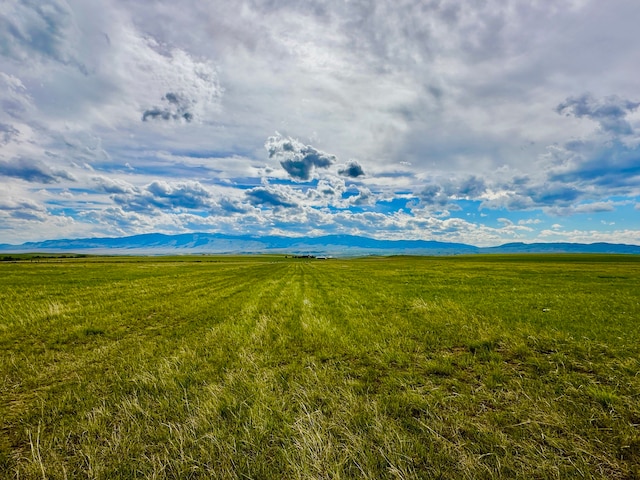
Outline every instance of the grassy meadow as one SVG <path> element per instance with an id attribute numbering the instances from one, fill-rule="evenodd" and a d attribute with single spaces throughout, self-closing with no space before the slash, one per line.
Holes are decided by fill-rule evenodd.
<path id="1" fill-rule="evenodd" d="M 0 479 L 242 478 L 246 479 L 449 478 L 579 478 L 640 479 L 640 258 L 629 256 L 533 256 L 403 257 L 317 260 L 289 259 L 279 256 L 242 257 L 54 258 L 0 262 Z"/>

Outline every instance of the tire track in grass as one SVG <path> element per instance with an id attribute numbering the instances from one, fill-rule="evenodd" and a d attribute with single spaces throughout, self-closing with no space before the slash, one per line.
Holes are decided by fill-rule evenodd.
<path id="1" fill-rule="evenodd" d="M 250 339 L 239 355 L 239 364 L 245 367 L 227 372 L 222 386 L 216 393 L 219 404 L 212 411 L 224 414 L 225 421 L 237 430 L 227 438 L 233 438 L 237 446 L 233 452 L 226 452 L 230 457 L 247 459 L 245 463 L 236 466 L 235 474 L 248 477 L 275 476 L 295 478 L 306 472 L 319 471 L 319 457 L 308 457 L 300 448 L 305 445 L 318 433 L 308 423 L 310 409 L 316 409 L 316 402 L 326 395 L 324 378 L 320 379 L 318 368 L 315 362 L 315 343 L 308 338 L 315 334 L 316 327 L 313 308 L 314 292 L 309 288 L 313 283 L 308 265 L 294 262 L 273 273 L 280 276 L 280 280 L 272 282 L 267 291 L 257 302 L 258 307 L 253 313 L 257 322 L 251 326 Z M 332 439 L 331 434 L 317 439 L 319 449 Z M 258 467 L 262 464 L 270 465 L 269 474 Z M 218 452 L 223 447 L 217 445 Z"/>
<path id="2" fill-rule="evenodd" d="M 233 356 L 225 359 L 227 363 L 223 372 L 206 387 L 194 389 L 189 392 L 190 404 L 194 406 L 191 414 L 182 422 L 174 423 L 172 429 L 182 431 L 186 425 L 193 425 L 188 435 L 191 440 L 200 439 L 200 445 L 193 444 L 192 456 L 207 460 L 206 467 L 217 472 L 229 471 L 237 475 L 244 467 L 236 462 L 244 457 L 248 469 L 258 461 L 252 457 L 260 456 L 262 462 L 269 462 L 270 441 L 268 433 L 273 430 L 271 416 L 273 380 L 272 372 L 264 368 L 264 357 L 268 353 L 269 345 L 264 336 L 273 323 L 279 321 L 268 314 L 275 309 L 281 310 L 279 303 L 287 297 L 289 278 L 286 266 L 278 266 L 256 272 L 241 306 L 236 313 L 211 330 L 201 342 L 199 348 L 206 349 L 221 342 L 233 343 Z M 275 403 L 277 409 L 281 409 L 279 397 Z M 168 376 L 175 379 L 175 372 Z"/>
<path id="3" fill-rule="evenodd" d="M 296 478 L 378 477 L 382 472 L 401 477 L 411 477 L 412 467 L 407 446 L 413 441 L 402 425 L 385 413 L 385 399 L 390 393 L 382 383 L 390 373 L 376 358 L 379 353 L 375 348 L 379 338 L 396 335 L 398 331 L 395 327 L 389 332 L 379 332 L 379 325 L 386 323 L 385 319 L 374 318 L 366 307 L 369 300 L 384 289 L 384 284 L 367 276 L 366 281 L 353 269 L 346 276 L 338 263 L 311 263 L 305 265 L 305 293 L 303 297 L 304 317 L 307 334 L 311 337 L 304 374 L 299 377 L 292 393 L 292 402 L 296 407 L 287 452 L 288 476 Z"/>

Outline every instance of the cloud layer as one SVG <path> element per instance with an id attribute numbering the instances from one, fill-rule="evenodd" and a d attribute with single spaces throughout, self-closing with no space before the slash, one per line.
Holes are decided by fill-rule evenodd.
<path id="1" fill-rule="evenodd" d="M 316 169 L 325 169 L 331 166 L 335 161 L 335 156 L 318 150 L 309 145 L 305 145 L 298 141 L 290 137 L 285 138 L 278 134 L 275 136 L 269 137 L 265 145 L 269 155 L 269 158 L 278 160 L 280 164 L 293 179 L 300 180 L 309 180 Z"/>
<path id="2" fill-rule="evenodd" d="M 120 0 L 53 0 L 46 2 L 15 0 L 0 8 L 0 243 L 59 237 L 204 230 L 232 233 L 281 233 L 295 235 L 351 233 L 387 238 L 438 238 L 487 245 L 513 240 L 586 239 L 640 243 L 637 215 L 640 198 L 640 93 L 635 80 L 640 73 L 640 52 L 636 33 L 640 4 L 631 0 L 569 0 L 561 2 L 422 0 L 361 2 L 240 0 L 236 1 L 161 0 L 150 4 Z"/>

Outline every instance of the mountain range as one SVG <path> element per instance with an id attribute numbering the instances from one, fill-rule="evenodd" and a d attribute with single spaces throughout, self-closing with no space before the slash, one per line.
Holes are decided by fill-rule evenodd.
<path id="1" fill-rule="evenodd" d="M 169 235 L 153 233 L 140 235 L 112 238 L 94 238 L 51 240 L 24 243 L 20 245 L 0 244 L 0 252 L 9 253 L 34 253 L 38 252 L 57 253 L 120 254 L 246 254 L 279 253 L 314 255 L 349 256 L 406 254 L 411 255 L 450 255 L 484 253 L 597 253 L 640 254 L 640 245 L 601 243 L 509 243 L 493 247 L 481 247 L 460 243 L 418 240 L 379 240 L 365 237 L 348 235 L 331 235 L 314 237 L 257 236 L 196 233 Z"/>

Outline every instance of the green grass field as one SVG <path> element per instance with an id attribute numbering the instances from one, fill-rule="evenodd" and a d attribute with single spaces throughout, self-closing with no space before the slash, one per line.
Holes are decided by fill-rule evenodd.
<path id="1" fill-rule="evenodd" d="M 587 478 L 640 479 L 640 257 L 619 256 L 534 256 L 402 257 L 315 261 L 269 257 L 57 258 L 0 262 L 0 478 L 86 478 L 109 479 L 150 478 L 332 478 Z"/>

